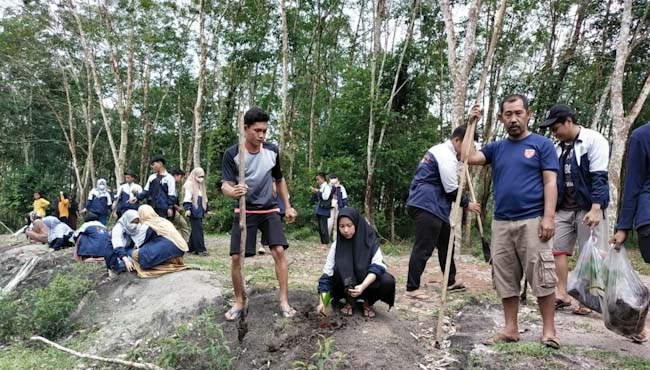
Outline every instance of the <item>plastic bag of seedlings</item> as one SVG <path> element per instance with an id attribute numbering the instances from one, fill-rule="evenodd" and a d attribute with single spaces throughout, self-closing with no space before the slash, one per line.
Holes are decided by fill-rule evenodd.
<path id="1" fill-rule="evenodd" d="M 600 301 L 603 294 L 603 287 L 601 277 L 601 271 L 603 263 L 603 257 L 597 245 L 598 240 L 594 237 L 593 233 L 582 248 L 574 270 L 571 274 L 567 286 L 568 294 L 575 298 L 583 305 L 594 311 L 601 313 L 601 305 Z"/>
<path id="2" fill-rule="evenodd" d="M 642 283 L 632 265 L 624 248 L 617 251 L 611 248 L 604 262 L 602 275 L 605 291 L 602 306 L 602 312 L 605 325 L 608 329 L 620 335 L 627 336 L 641 333 L 644 328 L 650 302 L 650 292 Z"/>

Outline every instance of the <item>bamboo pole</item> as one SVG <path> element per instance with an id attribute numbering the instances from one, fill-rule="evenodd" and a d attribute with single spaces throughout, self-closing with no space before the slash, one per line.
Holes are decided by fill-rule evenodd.
<path id="1" fill-rule="evenodd" d="M 449 278 L 449 272 L 457 229 L 461 220 L 459 220 L 460 202 L 462 194 L 466 181 L 469 181 L 467 165 L 470 149 L 473 144 L 475 128 L 478 119 L 470 118 L 463 141 L 461 156 L 461 164 L 464 168 L 460 174 L 460 180 L 456 200 L 452 207 L 451 216 L 451 233 L 448 246 L 442 290 L 441 303 L 438 320 L 435 343 L 436 348 L 441 348 L 442 327 L 446 308 L 447 285 Z M 491 62 L 493 58 L 501 29 L 507 6 L 507 0 L 502 0 L 500 6 L 488 49 L 485 62 L 482 69 L 475 105 L 480 105 L 483 96 L 483 92 Z"/>
<path id="2" fill-rule="evenodd" d="M 476 202 L 476 198 L 474 189 L 471 176 L 469 172 L 469 168 L 465 165 L 465 175 L 467 178 L 468 186 L 470 194 L 470 198 L 471 202 Z M 484 236 L 482 221 L 480 214 L 478 215 L 477 216 L 477 220 L 479 231 L 481 238 L 485 237 Z"/>
<path id="3" fill-rule="evenodd" d="M 240 316 L 238 327 L 238 339 L 241 343 L 248 331 L 248 327 L 245 321 L 248 311 L 248 301 L 246 293 L 246 283 L 244 273 L 244 263 L 247 235 L 246 212 L 246 195 L 240 197 L 239 202 L 239 210 L 240 250 L 239 258 L 240 264 L 240 271 L 242 286 L 242 294 L 244 303 L 244 307 Z M 239 111 L 238 116 L 239 140 L 238 154 L 239 164 L 239 185 L 246 185 L 245 178 L 246 163 L 245 158 L 246 151 L 245 146 L 246 141 L 245 137 L 243 111 Z"/>
<path id="4" fill-rule="evenodd" d="M 442 288 L 441 305 L 439 310 L 439 314 L 437 327 L 435 344 L 436 348 L 441 348 L 442 344 L 440 340 L 442 336 L 442 328 L 446 307 L 447 286 L 449 279 L 449 272 L 451 263 L 452 255 L 454 251 L 454 242 L 457 229 L 460 225 L 458 218 L 458 214 L 460 210 L 460 204 L 462 193 L 467 177 L 464 172 L 461 174 L 456 199 L 452 207 L 451 216 L 451 231 L 447 251 Z M 461 157 L 462 166 L 466 167 L 469 155 L 470 146 L 473 142 L 474 130 L 477 119 L 470 119 L 463 141 Z"/>

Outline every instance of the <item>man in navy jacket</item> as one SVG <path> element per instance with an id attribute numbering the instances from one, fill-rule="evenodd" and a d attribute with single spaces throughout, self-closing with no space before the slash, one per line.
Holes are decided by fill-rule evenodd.
<path id="1" fill-rule="evenodd" d="M 610 241 L 618 251 L 625 241 L 629 232 L 633 229 L 637 230 L 639 247 L 643 258 L 646 263 L 650 263 L 650 121 L 633 131 L 629 141 L 626 166 L 624 189 L 620 213 L 616 232 Z M 636 342 L 647 342 L 647 333 L 644 329 L 640 334 L 635 334 L 629 338 Z"/>
<path id="2" fill-rule="evenodd" d="M 409 266 L 407 284 L 407 296 L 416 299 L 425 299 L 426 295 L 419 290 L 421 277 L 427 262 L 437 247 L 440 268 L 444 272 L 451 229 L 449 220 L 452 202 L 455 201 L 458 188 L 458 167 L 462 144 L 466 129 L 464 125 L 455 129 L 450 140 L 432 147 L 427 151 L 417 168 L 410 188 L 407 203 L 407 210 L 409 214 L 415 221 L 415 241 L 409 261 Z M 461 289 L 465 287 L 461 284 L 456 282 L 456 270 L 452 255 L 452 261 L 450 267 L 448 284 L 450 290 Z M 460 205 L 475 213 L 480 213 L 480 205 L 476 203 L 470 203 L 464 195 Z"/>
<path id="3" fill-rule="evenodd" d="M 630 138 L 628 147 L 624 188 L 620 213 L 615 234 L 611 241 L 619 248 L 626 239 L 629 232 L 634 229 L 638 232 L 639 248 L 645 262 L 650 264 L 650 122 L 634 130 Z"/>
<path id="4" fill-rule="evenodd" d="M 598 132 L 578 125 L 575 113 L 570 107 L 562 104 L 556 104 L 548 112 L 540 127 L 550 129 L 555 137 L 561 142 L 556 147 L 560 170 L 557 177 L 557 185 L 558 193 L 555 222 L 555 232 L 553 244 L 553 251 L 558 279 L 556 294 L 556 308 L 570 307 L 571 299 L 567 292 L 568 266 L 568 257 L 573 255 L 576 242 L 579 250 L 589 239 L 592 234 L 596 243 L 605 250 L 607 242 L 608 224 L 604 214 L 609 202 L 608 169 L 609 153 L 609 142 Z M 584 316 L 592 311 L 580 305 L 572 312 Z"/>

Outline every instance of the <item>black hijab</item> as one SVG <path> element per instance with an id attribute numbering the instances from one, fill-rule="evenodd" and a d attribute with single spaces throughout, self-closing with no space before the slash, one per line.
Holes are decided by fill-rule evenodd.
<path id="1" fill-rule="evenodd" d="M 340 232 L 337 233 L 337 239 L 335 257 L 335 272 L 344 284 L 348 281 L 355 286 L 363 282 L 368 273 L 368 269 L 375 254 L 379 247 L 379 242 L 372 228 L 365 219 L 360 216 L 359 212 L 355 208 L 347 207 L 340 210 L 336 222 L 337 228 L 339 220 L 343 217 L 349 218 L 355 226 L 355 234 L 351 239 L 347 239 L 342 236 Z"/>

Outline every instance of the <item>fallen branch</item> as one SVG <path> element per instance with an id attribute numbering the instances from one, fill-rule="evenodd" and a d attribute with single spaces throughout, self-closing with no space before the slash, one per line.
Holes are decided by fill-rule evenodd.
<path id="1" fill-rule="evenodd" d="M 140 363 L 124 360 L 113 358 L 106 358 L 98 356 L 78 352 L 60 345 L 40 336 L 33 336 L 29 340 L 40 341 L 53 347 L 59 350 L 73 355 L 82 358 L 105 362 L 123 365 L 128 366 L 133 368 L 153 370 L 164 370 L 162 368 L 150 363 Z"/>
<path id="2" fill-rule="evenodd" d="M 40 260 L 40 257 L 33 257 L 22 266 L 19 271 L 13 279 L 4 287 L 2 289 L 0 292 L 0 297 L 7 294 L 14 290 L 17 286 L 29 276 L 37 264 Z"/>
<path id="3" fill-rule="evenodd" d="M 0 225 L 4 226 L 4 228 L 5 228 L 10 232 L 8 233 L 12 234 L 15 232 L 7 226 L 7 225 L 0 221 Z"/>

